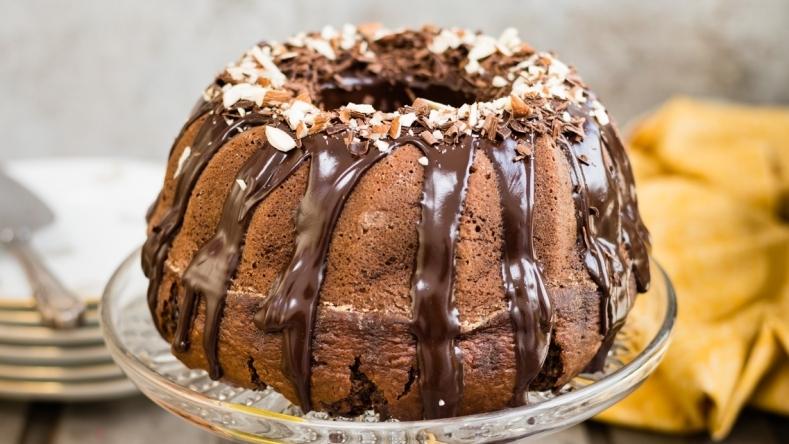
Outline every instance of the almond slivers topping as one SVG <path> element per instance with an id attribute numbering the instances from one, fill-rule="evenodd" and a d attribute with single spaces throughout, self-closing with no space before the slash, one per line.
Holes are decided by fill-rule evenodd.
<path id="1" fill-rule="evenodd" d="M 266 137 L 269 143 L 275 148 L 286 153 L 296 147 L 296 141 L 286 132 L 278 128 L 266 125 L 265 128 Z"/>

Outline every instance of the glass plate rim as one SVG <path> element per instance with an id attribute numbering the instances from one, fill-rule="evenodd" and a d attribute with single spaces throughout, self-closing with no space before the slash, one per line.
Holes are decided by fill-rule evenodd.
<path id="1" fill-rule="evenodd" d="M 477 414 L 430 420 L 386 422 L 370 422 L 338 421 L 294 416 L 227 401 L 222 401 L 210 398 L 179 385 L 150 369 L 136 356 L 121 347 L 119 337 L 109 321 L 110 317 L 108 305 L 104 303 L 120 275 L 139 260 L 141 248 L 136 248 L 117 268 L 105 287 L 100 305 L 100 323 L 103 336 L 111 354 L 125 372 L 131 371 L 154 386 L 163 387 L 201 406 L 297 425 L 310 425 L 337 430 L 372 431 L 384 431 L 392 427 L 407 428 L 433 428 L 457 425 L 458 422 L 473 423 L 489 420 L 501 421 L 521 417 L 537 409 L 548 409 L 580 402 L 636 373 L 648 362 L 660 360 L 666 351 L 677 313 L 676 292 L 666 271 L 654 258 L 650 256 L 654 279 L 659 276 L 665 288 L 666 309 L 664 317 L 655 335 L 644 348 L 629 362 L 618 369 L 596 381 L 585 386 L 538 403 Z"/>

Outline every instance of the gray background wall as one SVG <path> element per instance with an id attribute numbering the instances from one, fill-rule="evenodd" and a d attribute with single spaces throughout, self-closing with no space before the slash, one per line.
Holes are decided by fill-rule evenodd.
<path id="1" fill-rule="evenodd" d="M 282 39 L 295 32 L 350 22 L 380 21 L 391 27 L 431 22 L 441 25 L 470 27 L 496 34 L 509 25 L 519 28 L 523 37 L 539 48 L 556 50 L 564 60 L 576 65 L 621 123 L 678 92 L 761 103 L 789 103 L 789 0 L 738 1 L 734 0 L 659 1 L 587 0 L 569 1 L 430 1 L 424 0 L 346 1 L 293 0 L 289 1 L 215 0 L 167 1 L 138 0 L 28 1 L 0 0 L 0 136 L 0 160 L 30 156 L 86 154 L 131 155 L 162 159 L 196 97 L 217 70 L 259 39 Z"/>

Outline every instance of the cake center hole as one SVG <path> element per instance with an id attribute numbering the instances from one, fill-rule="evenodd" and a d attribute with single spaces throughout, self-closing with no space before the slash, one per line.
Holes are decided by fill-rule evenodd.
<path id="1" fill-rule="evenodd" d="M 344 78 L 341 84 L 326 85 L 321 91 L 320 103 L 324 109 L 336 109 L 349 103 L 370 104 L 377 110 L 384 112 L 394 112 L 403 106 L 412 104 L 415 98 L 422 98 L 455 107 L 476 102 L 476 97 L 468 91 L 463 91 L 450 88 L 444 85 L 425 82 L 387 82 L 376 79 Z"/>

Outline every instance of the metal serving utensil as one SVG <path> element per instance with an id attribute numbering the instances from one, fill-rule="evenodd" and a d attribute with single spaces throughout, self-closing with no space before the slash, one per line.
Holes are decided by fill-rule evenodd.
<path id="1" fill-rule="evenodd" d="M 55 217 L 52 211 L 36 195 L 0 170 L 0 244 L 6 246 L 11 253 L 19 259 L 31 284 L 36 307 L 42 318 L 44 324 L 56 328 L 72 328 L 80 325 L 86 306 L 83 301 L 64 287 L 60 281 L 46 266 L 29 242 L 33 233 L 53 222 Z"/>

